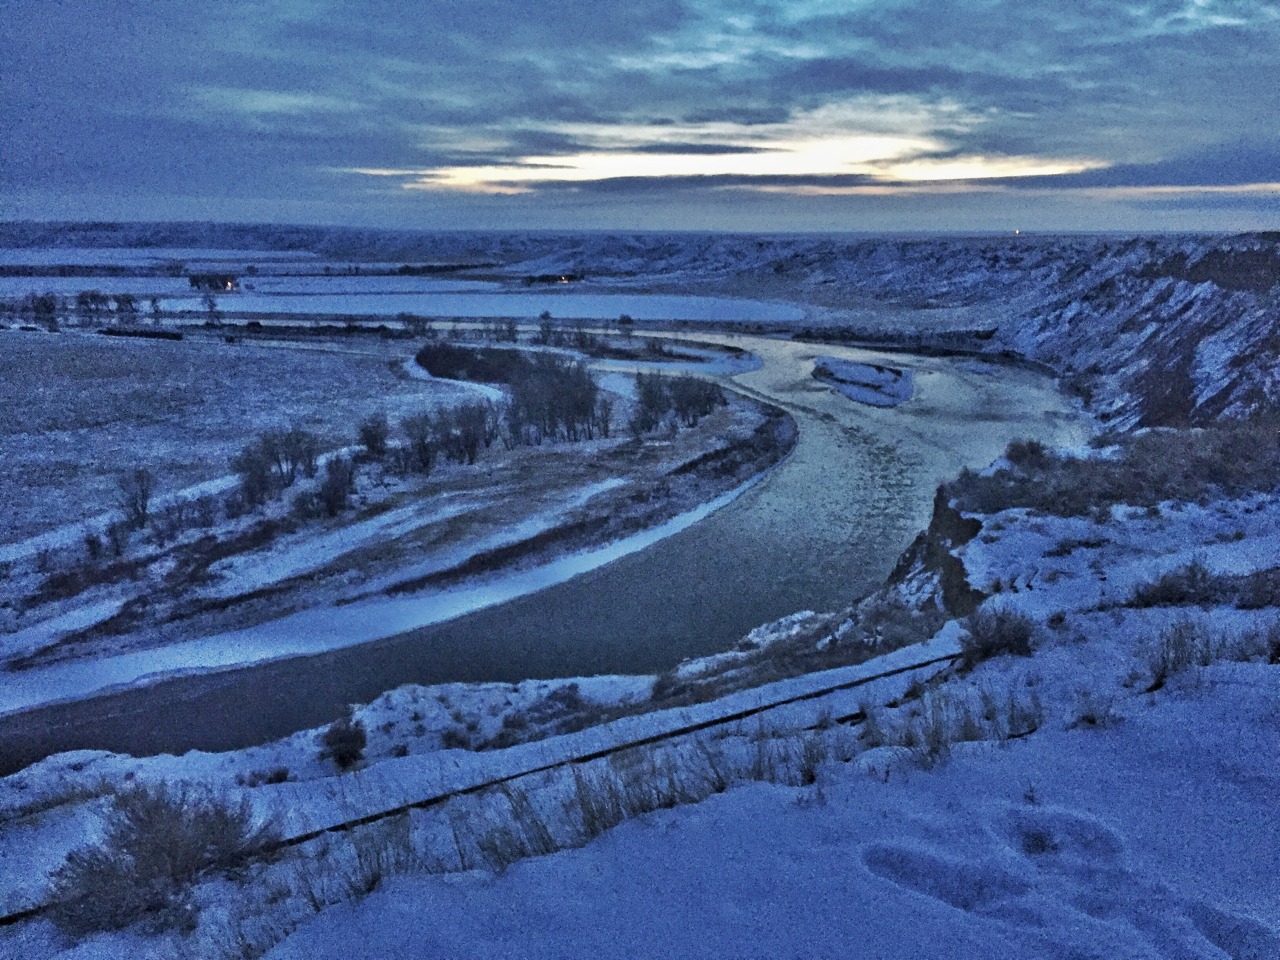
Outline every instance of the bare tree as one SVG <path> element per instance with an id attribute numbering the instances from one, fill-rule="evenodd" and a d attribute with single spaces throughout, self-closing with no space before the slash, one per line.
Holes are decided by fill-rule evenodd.
<path id="1" fill-rule="evenodd" d="M 215 324 L 219 321 L 220 317 L 217 300 L 212 293 L 207 293 L 202 296 L 202 303 L 208 314 L 208 323 Z"/>
<path id="2" fill-rule="evenodd" d="M 154 479 L 150 471 L 145 467 L 139 466 L 121 475 L 117 480 L 118 501 L 128 523 L 133 529 L 140 529 L 147 523 L 154 487 Z"/>
<path id="3" fill-rule="evenodd" d="M 358 433 L 359 442 L 364 446 L 369 456 L 376 459 L 380 459 L 386 454 L 390 430 L 389 424 L 385 414 L 378 413 L 366 418 L 360 425 Z"/>

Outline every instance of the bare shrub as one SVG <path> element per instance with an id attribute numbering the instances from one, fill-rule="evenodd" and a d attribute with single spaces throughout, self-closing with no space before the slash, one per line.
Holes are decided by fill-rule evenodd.
<path id="1" fill-rule="evenodd" d="M 118 558 L 122 557 L 128 548 L 130 539 L 130 528 L 128 524 L 121 521 L 109 523 L 105 532 L 107 544 L 113 557 Z"/>
<path id="2" fill-rule="evenodd" d="M 191 502 L 185 498 L 179 498 L 153 512 L 150 521 L 151 538 L 155 544 L 162 547 L 181 536 L 182 533 L 192 525 L 193 513 Z"/>
<path id="3" fill-rule="evenodd" d="M 945 615 L 935 609 L 917 609 L 896 593 L 873 595 L 858 606 L 856 613 L 857 626 L 867 635 L 866 641 L 873 644 L 876 651 L 885 652 L 920 642 L 934 635 L 941 626 Z"/>
<path id="4" fill-rule="evenodd" d="M 236 782 L 241 785 L 252 788 L 265 784 L 278 784 L 290 781 L 290 772 L 287 766 L 280 766 L 266 770 L 253 771 L 246 775 L 237 775 Z"/>
<path id="5" fill-rule="evenodd" d="M 190 929 L 194 924 L 196 908 L 189 898 L 190 889 L 200 877 L 212 871 L 234 868 L 278 838 L 274 827 L 257 825 L 248 802 L 233 805 L 185 789 L 161 786 L 132 788 L 117 795 L 107 819 L 101 845 L 73 851 L 53 876 L 54 905 L 50 916 L 61 929 L 75 938 L 99 931 L 122 929 L 142 920 L 149 930 Z"/>
<path id="6" fill-rule="evenodd" d="M 333 517 L 348 507 L 350 500 L 350 496 L 355 487 L 355 467 L 351 461 L 343 457 L 336 457 L 326 463 L 324 477 L 317 492 L 317 504 L 327 517 Z"/>
<path id="7" fill-rule="evenodd" d="M 1038 469 L 1047 466 L 1051 461 L 1051 455 L 1047 447 L 1040 441 L 1033 439 L 1022 439 L 1013 441 L 1008 446 L 1004 455 L 1007 460 L 1016 466 L 1026 469 Z"/>
<path id="8" fill-rule="evenodd" d="M 307 477 L 314 477 L 318 469 L 320 446 L 319 437 L 296 424 L 287 430 L 266 430 L 232 459 L 231 466 L 240 478 L 240 492 L 244 503 L 250 507 L 258 506 L 281 490 L 292 485 L 300 472 Z"/>
<path id="9" fill-rule="evenodd" d="M 1253 610 L 1280 607 L 1280 566 L 1255 572 L 1245 577 L 1241 584 L 1237 604 L 1240 609 Z"/>
<path id="10" fill-rule="evenodd" d="M 87 562 L 92 565 L 98 563 L 102 556 L 104 545 L 102 540 L 98 533 L 89 529 L 83 535 L 83 541 L 85 549 L 85 554 Z"/>
<path id="11" fill-rule="evenodd" d="M 348 769 L 361 760 L 367 744 L 367 734 L 363 721 L 354 719 L 352 707 L 348 706 L 344 714 L 332 723 L 320 737 L 324 748 L 322 757 L 332 758 L 340 770 Z"/>
<path id="12" fill-rule="evenodd" d="M 811 786 L 817 783 L 819 769 L 826 760 L 828 755 L 827 742 L 820 732 L 816 732 L 801 739 L 796 757 L 797 771 L 800 786 Z"/>
<path id="13" fill-rule="evenodd" d="M 1140 585 L 1135 589 L 1130 602 L 1133 606 L 1142 607 L 1165 606 L 1211 605 L 1222 596 L 1224 589 L 1200 558 L 1196 557 L 1184 566 L 1167 572 L 1150 583 Z"/>
<path id="14" fill-rule="evenodd" d="M 870 703 L 864 703 L 860 709 L 864 717 L 861 727 L 861 733 L 862 741 L 867 748 L 872 749 L 886 745 L 888 741 L 881 718 L 881 711 Z"/>
<path id="15" fill-rule="evenodd" d="M 369 456 L 375 459 L 380 459 L 387 453 L 390 430 L 388 420 L 384 414 L 375 414 L 365 419 L 358 428 L 358 440 Z"/>
<path id="16" fill-rule="evenodd" d="M 457 726 L 450 726 L 441 731 L 440 739 L 442 749 L 472 749 L 471 737 L 464 728 Z"/>
<path id="17" fill-rule="evenodd" d="M 1152 690 L 1162 686 L 1172 677 L 1194 666 L 1207 666 L 1214 658 L 1214 642 L 1206 627 L 1197 621 L 1181 620 L 1168 628 L 1161 634 L 1151 660 Z"/>
<path id="18" fill-rule="evenodd" d="M 1006 607 L 985 605 L 968 616 L 964 623 L 965 631 L 961 639 L 961 649 L 965 662 L 970 665 L 1001 655 L 1029 656 L 1032 652 L 1031 641 L 1034 631 L 1034 623 L 1028 617 Z"/>
<path id="19" fill-rule="evenodd" d="M 429 475 L 436 453 L 435 431 L 432 417 L 427 414 L 417 414 L 401 420 L 400 427 L 406 441 L 400 449 L 400 460 L 403 471 Z"/>
<path id="20" fill-rule="evenodd" d="M 953 722 L 951 715 L 952 705 L 947 696 L 934 694 L 925 698 L 920 719 L 914 726 L 914 735 L 911 739 L 919 757 L 926 766 L 945 759 L 949 754 L 954 735 Z"/>
<path id="21" fill-rule="evenodd" d="M 247 446 L 231 460 L 231 467 L 239 477 L 239 493 L 242 504 L 250 509 L 260 505 L 273 495 L 276 490 L 272 472 L 272 461 L 260 443 L 255 443 Z"/>
<path id="22" fill-rule="evenodd" d="M 1075 718 L 1068 724 L 1069 728 L 1105 728 L 1113 726 L 1119 722 L 1121 718 L 1114 710 L 1114 699 L 1110 697 L 1102 697 L 1089 690 L 1079 690 L 1077 694 Z"/>
<path id="23" fill-rule="evenodd" d="M 154 477 L 146 467 L 140 466 L 132 469 L 119 476 L 117 480 L 118 503 L 131 529 L 140 529 L 146 524 L 154 491 Z"/>
<path id="24" fill-rule="evenodd" d="M 1195 501 L 1207 495 L 1241 496 L 1253 492 L 1270 492 L 1280 480 L 1280 451 L 1275 420 L 1260 418 L 1248 421 L 1218 423 L 1209 428 L 1176 430 L 1160 429 L 1116 439 L 1115 457 L 1083 459 L 1056 453 L 1013 448 L 1005 454 L 1010 465 L 982 475 L 968 470 L 947 488 L 962 510 L 989 514 L 1012 507 L 1028 507 L 1061 516 L 1084 516 L 1120 503 L 1147 508 L 1166 500 Z"/>
<path id="25" fill-rule="evenodd" d="M 390 818 L 382 822 L 357 828 L 348 833 L 349 851 L 342 879 L 348 899 L 353 899 L 373 893 L 390 877 L 408 872 L 418 860 L 411 842 L 408 814 Z"/>
<path id="26" fill-rule="evenodd" d="M 573 805 L 579 816 L 584 838 L 591 839 L 617 826 L 626 819 L 620 783 L 612 769 L 600 764 L 593 764 L 586 767 L 575 765 L 571 768 L 574 784 Z"/>
<path id="27" fill-rule="evenodd" d="M 1011 689 L 1003 700 L 985 691 L 979 696 L 982 702 L 984 719 L 989 722 L 992 739 L 1005 740 L 1024 737 L 1038 730 L 1043 722 L 1044 708 L 1038 694 L 1033 691 L 1024 702 L 1015 689 Z"/>

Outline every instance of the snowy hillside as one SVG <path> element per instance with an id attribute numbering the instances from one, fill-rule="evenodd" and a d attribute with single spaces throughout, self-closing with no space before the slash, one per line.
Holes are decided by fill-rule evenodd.
<path id="1" fill-rule="evenodd" d="M 404 690 L 358 712 L 370 742 L 354 773 L 337 775 L 318 731 L 238 754 L 136 759 L 84 753 L 53 758 L 1 784 L 9 904 L 30 902 L 64 854 L 119 797 L 142 784 L 208 784 L 280 823 L 285 835 L 359 817 L 368 825 L 314 839 L 224 878 L 212 873 L 190 890 L 144 894 L 141 924 L 84 939 L 70 957 L 347 957 L 357 942 L 362 955 L 382 957 L 804 957 L 1105 958 L 1260 960 L 1280 955 L 1280 819 L 1274 802 L 1280 777 L 1280 508 L 1274 496 L 1280 465 L 1253 425 L 1212 430 L 1193 445 L 1208 458 L 1240 446 L 1255 452 L 1208 477 L 1184 432 L 1149 432 L 1111 447 L 1065 455 L 1022 444 L 992 468 L 944 487 L 938 514 L 891 584 L 840 616 L 797 615 L 753 634 L 741 652 L 686 665 L 667 677 Z M 33 921 L 0 933 L 0 945 L 16 956 L 56 956 L 83 935 L 83 913 Z M 727 694 L 743 671 L 762 677 L 808 652 L 852 663 Z M 420 738 L 412 751 L 387 747 L 411 724 L 454 732 Z M 434 795 L 442 800 L 385 818 L 376 812 Z M 722 693 L 707 700 L 690 684 L 714 676 Z"/>
<path id="2" fill-rule="evenodd" d="M 840 331 L 847 335 L 991 351 L 1010 350 L 1054 368 L 1116 426 L 1201 423 L 1280 405 L 1280 238 L 1274 234 L 1143 238 L 1091 237 L 871 238 L 812 236 L 419 233 L 205 224 L 89 225 L 0 224 L 0 247 L 249 248 L 306 252 L 334 260 L 428 263 L 517 278 L 565 273 L 583 277 L 588 288 L 645 285 L 812 303 L 810 320 L 784 325 Z"/>

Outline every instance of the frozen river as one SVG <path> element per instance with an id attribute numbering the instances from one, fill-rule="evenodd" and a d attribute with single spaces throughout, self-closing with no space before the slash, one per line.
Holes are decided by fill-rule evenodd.
<path id="1" fill-rule="evenodd" d="M 400 292 L 280 293 L 245 292 L 223 297 L 218 302 L 223 311 L 245 314 L 344 314 L 364 316 L 412 313 L 430 317 L 514 318 L 531 319 L 546 311 L 558 319 L 611 319 L 627 314 L 641 321 L 664 320 L 786 322 L 804 319 L 804 312 L 793 305 L 732 298 L 649 294 L 571 292 L 558 288 L 545 291 Z M 163 301 L 165 309 L 196 311 L 203 309 L 200 297 L 179 297 Z"/>
<path id="2" fill-rule="evenodd" d="M 757 369 L 721 375 L 728 385 L 788 409 L 799 425 L 799 442 L 789 457 L 754 487 L 706 519 L 647 548 L 553 586 L 464 616 L 351 647 L 218 673 L 174 678 L 142 688 L 0 720 L 0 752 L 15 756 L 85 745 L 142 752 L 232 748 L 330 721 L 343 703 L 362 702 L 403 683 L 656 672 L 685 658 L 724 650 L 756 625 L 802 609 L 837 609 L 881 582 L 916 532 L 926 524 L 935 486 L 962 467 L 987 464 L 1015 437 L 1033 437 L 1062 445 L 1084 441 L 1088 427 L 1047 379 L 1029 372 L 943 359 L 888 357 L 871 352 L 743 336 L 698 336 L 747 349 L 763 361 Z M 813 362 L 820 354 L 860 362 L 909 363 L 916 386 L 914 399 L 896 408 L 877 408 L 855 403 L 812 378 Z"/>

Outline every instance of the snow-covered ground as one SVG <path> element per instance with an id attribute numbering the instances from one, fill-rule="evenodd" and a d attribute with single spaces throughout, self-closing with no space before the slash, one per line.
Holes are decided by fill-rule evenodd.
<path id="1" fill-rule="evenodd" d="M 836 390 L 853 400 L 874 406 L 887 407 L 897 406 L 911 399 L 914 391 L 911 369 L 901 369 L 879 365 L 852 362 L 824 356 L 815 360 L 815 377 L 834 386 Z"/>
<path id="2" fill-rule="evenodd" d="M 402 842 L 376 832 L 368 842 L 417 850 L 417 856 L 388 862 L 369 895 L 322 882 L 325 872 L 359 871 L 360 856 L 338 842 L 305 849 L 238 881 L 202 886 L 198 930 L 156 938 L 132 932 L 89 939 L 68 957 L 227 955 L 235 930 L 280 958 L 349 956 L 352 941 L 369 957 L 847 956 L 851 950 L 879 957 L 1267 958 L 1280 955 L 1280 809 L 1280 609 L 1232 599 L 1166 606 L 1136 600 L 1140 587 L 1197 558 L 1217 577 L 1248 577 L 1276 566 L 1280 506 L 1273 496 L 1250 495 L 1195 504 L 1174 501 L 1082 519 L 1011 509 L 980 517 L 982 532 L 958 552 L 970 583 L 999 591 L 985 606 L 1031 617 L 1031 656 L 996 655 L 958 670 L 943 663 L 802 701 L 584 767 L 589 777 L 621 776 L 626 783 L 682 783 L 669 811 L 659 802 L 591 840 L 581 780 L 564 767 L 517 779 L 511 788 L 412 814 Z M 645 703 L 652 678 L 405 689 L 357 712 L 371 733 L 367 761 L 357 773 L 334 777 L 313 733 L 238 753 L 138 760 L 88 753 L 54 758 L 0 783 L 0 809 L 17 816 L 0 833 L 11 907 L 39 896 L 39 876 L 93 829 L 103 782 L 210 782 L 280 816 L 286 835 L 854 681 L 966 649 L 966 621 L 951 620 L 934 638 L 856 665 L 767 684 L 697 705 L 645 713 L 495 751 L 439 750 L 454 740 L 478 745 L 525 717 L 553 732 L 559 716 Z M 0 934 L 0 944 L 24 956 L 51 956 L 69 944 L 44 920 Z M 515 855 L 505 871 L 488 866 L 501 830 L 546 833 L 549 856 Z M 1169 644 L 1189 631 L 1205 643 L 1191 659 L 1169 667 Z M 303 876 L 333 904 L 316 915 L 297 892 Z M 802 616 L 777 624 L 776 637 L 793 636 Z M 888 589 L 920 600 L 918 582 Z M 727 776 L 725 793 L 696 785 Z"/>
<path id="3" fill-rule="evenodd" d="M 0 249 L 0 263 L 10 265 L 39 266 L 79 265 L 158 266 L 177 261 L 221 262 L 247 264 L 262 260 L 273 261 L 306 262 L 315 259 L 315 255 L 304 251 L 292 251 L 261 249 L 224 249 L 200 247 L 100 247 L 39 246 L 35 247 L 9 247 Z"/>
<path id="4" fill-rule="evenodd" d="M 656 812 L 621 826 L 586 847 L 516 864 L 504 873 L 398 878 L 364 900 L 323 912 L 266 955 L 276 960 L 346 958 L 354 942 L 370 958 L 758 957 L 997 958 L 1262 958 L 1280 955 L 1277 926 L 1275 771 L 1258 762 L 1275 743 L 1274 689 L 1262 668 L 1208 671 L 1199 691 L 1136 708 L 1111 730 L 1048 730 L 1025 743 L 968 745 L 935 769 L 830 761 L 819 770 L 819 789 L 761 784 L 736 789 L 687 810 Z"/>
<path id="5" fill-rule="evenodd" d="M 63 532 L 51 541 L 32 540 L 16 549 L 10 545 L 77 522 L 76 540 L 91 529 L 101 534 L 117 501 L 119 476 L 136 466 L 146 466 L 154 477 L 156 497 L 199 496 L 227 489 L 230 460 L 261 430 L 299 424 L 321 435 L 327 448 L 352 444 L 360 421 L 380 411 L 392 420 L 459 403 L 475 394 L 449 381 L 417 381 L 392 368 L 412 354 L 413 345 L 399 342 L 315 343 L 316 349 L 194 338 L 181 342 L 148 341 L 67 333 L 50 336 L 0 331 L 0 472 L 9 494 L 0 499 L 0 563 L 66 542 Z"/>
<path id="6" fill-rule="evenodd" d="M 625 313 L 638 320 L 683 320 L 706 321 L 791 322 L 803 319 L 804 311 L 794 305 L 725 297 L 527 291 L 498 293 L 480 292 L 469 293 L 419 292 L 290 294 L 247 291 L 223 296 L 218 302 L 221 310 L 253 314 L 320 314 L 393 315 L 404 312 L 436 317 L 498 317 L 537 318 L 544 310 L 561 319 L 614 319 Z M 169 296 L 161 299 L 164 310 L 203 311 L 201 296 Z M 292 281 L 281 279 L 282 287 Z"/>

